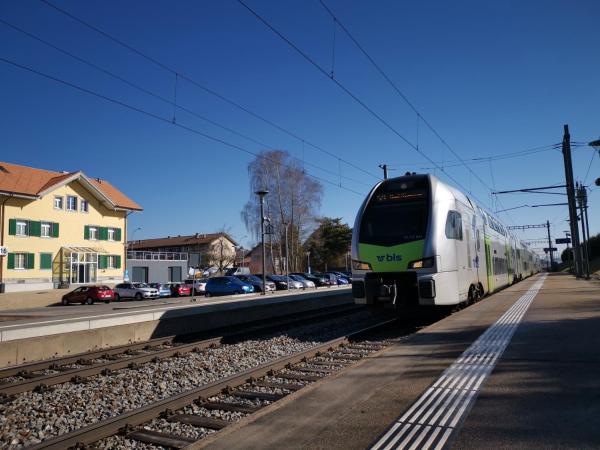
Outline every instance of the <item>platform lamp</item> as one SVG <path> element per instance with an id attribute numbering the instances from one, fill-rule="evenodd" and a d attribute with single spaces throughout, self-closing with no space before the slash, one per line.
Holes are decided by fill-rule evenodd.
<path id="1" fill-rule="evenodd" d="M 262 265 L 262 290 L 261 295 L 266 295 L 266 259 L 264 241 L 265 232 L 264 231 L 264 224 L 265 220 L 264 211 L 264 197 L 270 192 L 266 190 L 259 190 L 254 193 L 259 196 L 260 203 L 260 216 L 261 238 L 261 243 Z"/>

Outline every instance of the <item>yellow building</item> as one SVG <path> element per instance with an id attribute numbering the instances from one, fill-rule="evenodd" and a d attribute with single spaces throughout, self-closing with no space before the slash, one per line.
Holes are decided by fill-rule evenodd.
<path id="1" fill-rule="evenodd" d="M 118 190 L 107 181 L 88 177 L 83 172 L 65 173 L 55 172 L 7 163 L 0 161 L 0 256 L 0 292 L 33 290 L 88 283 L 116 283 L 123 280 L 125 259 L 125 247 L 127 227 L 127 215 L 132 211 L 141 211 L 141 207 Z"/>

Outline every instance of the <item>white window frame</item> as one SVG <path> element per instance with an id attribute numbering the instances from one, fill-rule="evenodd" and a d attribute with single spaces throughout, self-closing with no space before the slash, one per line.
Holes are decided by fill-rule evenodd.
<path id="1" fill-rule="evenodd" d="M 114 241 L 115 234 L 115 230 L 112 228 L 108 228 L 107 231 L 107 240 L 110 241 Z"/>
<path id="2" fill-rule="evenodd" d="M 66 210 L 70 212 L 76 212 L 77 210 L 78 203 L 78 199 L 76 196 L 68 195 L 67 194 L 66 205 Z M 74 199 L 74 207 L 72 208 L 70 208 L 70 200 L 73 199 Z"/>
<path id="3" fill-rule="evenodd" d="M 23 236 L 28 236 L 28 222 L 24 220 L 18 220 L 17 218 L 16 222 L 16 226 L 15 235 L 18 236 L 25 237 Z M 21 227 L 24 232 L 20 232 Z"/>
<path id="4" fill-rule="evenodd" d="M 14 258 L 14 269 L 17 270 L 26 270 L 27 268 L 27 254 L 25 253 L 15 253 Z"/>
<path id="5" fill-rule="evenodd" d="M 59 210 L 63 210 L 64 208 L 64 197 L 62 196 L 55 196 L 54 199 L 54 209 Z M 57 206 L 57 200 L 60 200 L 60 206 Z"/>
<path id="6" fill-rule="evenodd" d="M 40 231 L 40 237 L 45 238 L 51 238 L 52 236 L 52 224 L 49 222 L 41 222 Z M 48 230 L 48 234 L 46 235 L 44 234 L 44 230 L 46 229 Z"/>
<path id="7" fill-rule="evenodd" d="M 90 226 L 89 229 L 89 240 L 98 240 L 98 229 L 99 228 Z"/>
<path id="8" fill-rule="evenodd" d="M 115 269 L 115 259 L 116 259 L 114 255 L 107 255 L 106 266 L 107 269 Z"/>
<path id="9" fill-rule="evenodd" d="M 80 212 L 83 213 L 88 213 L 89 211 L 89 201 L 85 200 L 86 199 L 81 199 L 80 202 Z M 85 208 L 84 210 L 84 206 L 85 204 Z"/>

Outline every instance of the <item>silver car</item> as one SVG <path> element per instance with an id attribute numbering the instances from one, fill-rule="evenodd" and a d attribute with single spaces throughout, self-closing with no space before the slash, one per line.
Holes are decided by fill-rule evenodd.
<path id="1" fill-rule="evenodd" d="M 288 289 L 305 289 L 305 287 L 303 283 L 295 279 L 290 275 L 289 275 L 287 280 L 288 284 Z M 286 279 L 286 275 L 284 275 L 280 278 Z"/>
<path id="2" fill-rule="evenodd" d="M 314 282 L 297 275 L 289 275 L 290 279 L 291 279 L 302 284 L 304 290 L 305 289 L 316 289 L 316 286 Z"/>
<path id="3" fill-rule="evenodd" d="M 151 287 L 145 283 L 121 283 L 116 285 L 113 289 L 116 302 L 123 298 L 134 298 L 137 300 L 159 298 L 159 293 L 158 289 Z"/>

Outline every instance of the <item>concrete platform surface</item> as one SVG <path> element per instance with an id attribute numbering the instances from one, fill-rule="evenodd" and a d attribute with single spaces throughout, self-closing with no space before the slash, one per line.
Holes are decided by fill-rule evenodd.
<path id="1" fill-rule="evenodd" d="M 228 449 L 281 449 L 450 448 L 600 448 L 600 442 L 600 283 L 575 279 L 569 275 L 552 274 L 533 277 L 502 291 L 411 336 L 356 366 L 298 392 L 202 442 L 193 448 Z M 467 370 L 472 376 L 450 382 L 452 370 Z M 472 353 L 485 348 L 487 341 L 497 353 Z M 444 415 L 450 418 L 443 426 L 434 425 L 444 421 Z M 438 398 L 433 395 L 437 388 L 441 393 Z M 444 392 L 456 392 L 443 398 Z M 438 417 L 435 407 L 442 412 Z"/>

